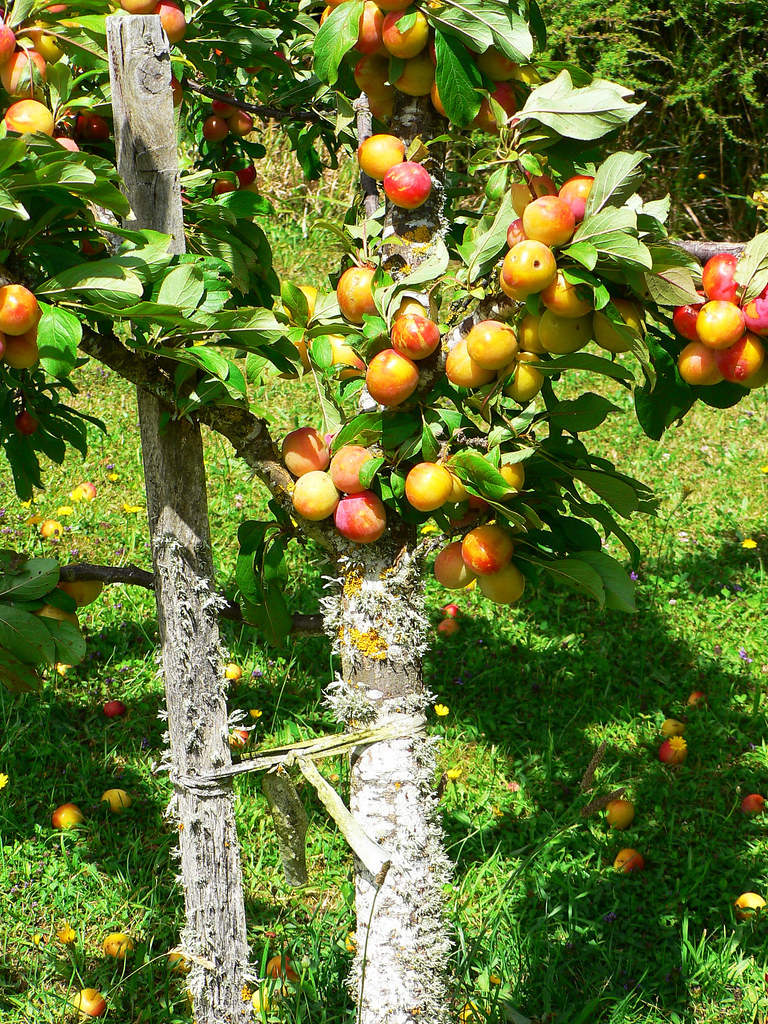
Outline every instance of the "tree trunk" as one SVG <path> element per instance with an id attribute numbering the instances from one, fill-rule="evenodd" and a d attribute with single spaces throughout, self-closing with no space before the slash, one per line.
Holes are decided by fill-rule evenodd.
<path id="1" fill-rule="evenodd" d="M 420 1024 L 440 1024 L 448 1020 L 447 967 L 451 944 L 444 916 L 443 888 L 452 876 L 438 819 L 433 742 L 425 736 L 425 708 L 432 698 L 423 686 L 422 665 L 428 623 L 424 615 L 421 565 L 412 557 L 413 542 L 399 549 L 383 543 L 355 550 L 350 559 L 342 563 L 341 596 L 325 599 L 326 623 L 336 636 L 343 676 L 333 686 L 330 701 L 338 717 L 348 723 L 385 725 L 394 715 L 410 717 L 412 736 L 358 748 L 351 757 L 351 811 L 370 837 L 383 847 L 392 864 L 384 878 L 374 878 L 359 861 L 356 865 L 357 953 L 350 983 L 358 1001 L 359 1024 L 399 1024 L 416 1019 Z"/>
<path id="2" fill-rule="evenodd" d="M 423 610 L 423 578 L 415 531 L 394 520 L 380 543 L 354 547 L 347 558 L 340 559 L 341 596 L 325 598 L 326 629 L 335 637 L 343 674 L 332 687 L 329 702 L 344 723 L 385 725 L 394 715 L 410 717 L 411 736 L 361 747 L 351 757 L 351 810 L 368 835 L 383 847 L 392 864 L 384 877 L 374 878 L 359 861 L 356 868 L 357 953 L 350 982 L 358 1004 L 358 1024 L 444 1024 L 450 1017 L 447 975 L 452 942 L 444 912 L 444 887 L 451 877 L 451 865 L 445 853 L 435 783 L 434 743 L 425 736 L 425 709 L 433 698 L 423 684 L 422 665 L 429 625 Z M 431 147 L 425 163 L 434 180 L 430 199 L 414 212 L 390 206 L 384 222 L 382 263 L 395 279 L 410 274 L 442 246 L 444 192 L 442 184 L 443 146 Z M 420 135 L 429 140 L 445 128 L 428 98 L 414 99 L 401 95 L 390 128 L 408 146 Z M 365 203 L 366 215 L 372 214 L 376 201 L 369 188 Z M 359 127 L 366 132 L 365 117 L 359 118 Z M 423 364 L 437 363 L 440 353 Z"/>
<path id="3" fill-rule="evenodd" d="M 203 446 L 197 422 L 167 418 L 170 410 L 139 388 L 138 402 L 170 742 L 170 770 L 175 789 L 172 805 L 177 821 L 187 924 L 181 943 L 194 959 L 189 981 L 197 1024 L 230 1024 L 251 1019 L 251 1006 L 243 996 L 249 974 L 242 876 L 231 783 L 201 785 L 195 778 L 231 763 L 224 675 L 217 622 L 220 601 L 215 590 L 208 517 Z M 173 252 L 185 251 L 167 43 L 158 17 L 109 17 L 107 21 L 118 168 L 134 214 L 126 226 L 164 231 L 174 236 Z"/>

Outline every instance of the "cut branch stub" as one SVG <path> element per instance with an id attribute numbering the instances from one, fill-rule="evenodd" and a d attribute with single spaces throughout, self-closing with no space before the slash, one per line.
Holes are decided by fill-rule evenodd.
<path id="1" fill-rule="evenodd" d="M 308 878 L 306 859 L 306 837 L 308 820 L 304 806 L 286 769 L 279 766 L 276 770 L 265 773 L 262 783 L 262 788 L 268 803 L 274 824 L 285 877 L 287 884 L 297 887 L 307 884 Z"/>

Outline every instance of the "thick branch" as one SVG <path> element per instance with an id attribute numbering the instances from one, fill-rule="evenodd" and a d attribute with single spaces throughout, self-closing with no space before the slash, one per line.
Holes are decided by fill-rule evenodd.
<path id="1" fill-rule="evenodd" d="M 60 567 L 60 580 L 64 582 L 95 580 L 108 584 L 124 584 L 137 586 L 154 591 L 155 577 L 153 573 L 133 565 L 117 566 L 87 563 L 79 563 Z M 292 616 L 291 636 L 305 636 L 322 635 L 323 631 L 322 616 L 296 613 Z M 233 622 L 246 622 L 239 604 L 219 595 L 219 617 Z"/>
<path id="2" fill-rule="evenodd" d="M 738 256 L 742 253 L 745 247 L 745 243 L 735 242 L 714 242 L 690 240 L 680 240 L 670 239 L 672 244 L 682 249 L 703 263 L 713 256 L 721 254 L 730 254 Z"/>
<path id="3" fill-rule="evenodd" d="M 297 515 L 292 504 L 293 478 L 280 461 L 266 421 L 256 416 L 244 407 L 218 406 L 196 408 L 194 415 L 199 421 L 228 439 L 237 453 L 263 482 L 288 515 L 294 519 Z M 81 350 L 117 372 L 120 376 L 150 392 L 172 411 L 176 408 L 177 391 L 172 381 L 153 357 L 129 350 L 116 337 L 97 334 L 84 326 Z M 302 520 L 302 532 L 328 550 L 335 550 L 333 534 L 321 524 Z"/>
<path id="4" fill-rule="evenodd" d="M 356 123 L 358 146 L 362 145 L 372 134 L 372 117 L 366 93 L 362 93 L 360 97 L 353 104 L 356 114 Z M 360 175 L 360 182 L 364 197 L 364 211 L 366 219 L 373 217 L 381 205 L 381 201 L 378 187 L 376 181 L 367 174 L 361 170 Z"/>
<path id="5" fill-rule="evenodd" d="M 266 119 L 317 123 L 327 120 L 331 112 L 326 113 L 315 110 L 286 110 L 282 108 L 250 103 L 214 88 L 200 84 L 191 78 L 182 78 L 182 86 L 209 99 L 219 101 Z"/>

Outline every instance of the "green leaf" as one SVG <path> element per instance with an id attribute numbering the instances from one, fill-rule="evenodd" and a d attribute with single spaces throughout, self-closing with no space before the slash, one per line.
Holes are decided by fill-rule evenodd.
<path id="1" fill-rule="evenodd" d="M 743 287 L 741 299 L 742 305 L 761 295 L 768 282 L 768 232 L 762 232 L 748 242 L 738 261 L 735 276 L 736 282 Z"/>
<path id="2" fill-rule="evenodd" d="M 277 586 L 271 586 L 264 589 L 264 600 L 258 603 L 245 600 L 243 610 L 245 619 L 256 627 L 263 635 L 266 642 L 278 648 L 282 647 L 292 628 L 292 619 L 286 603 L 282 588 Z"/>
<path id="3" fill-rule="evenodd" d="M 28 136 L 13 136 L 0 139 L 0 176 L 9 168 L 20 161 L 26 155 Z"/>
<path id="4" fill-rule="evenodd" d="M 646 336 L 656 376 L 656 386 L 647 384 L 642 388 L 636 389 L 634 395 L 635 411 L 641 427 L 646 435 L 655 440 L 659 440 L 668 426 L 687 412 L 696 400 L 693 389 L 679 377 L 675 356 L 664 346 L 676 344 L 669 339 L 664 337 L 664 343 L 650 331 Z"/>
<path id="5" fill-rule="evenodd" d="M 372 482 L 381 466 L 385 464 L 385 459 L 382 457 L 378 457 L 367 460 L 361 467 L 359 473 L 360 484 L 366 489 L 370 488 Z"/>
<path id="6" fill-rule="evenodd" d="M 314 47 L 315 58 L 314 63 L 314 72 L 320 80 L 331 86 L 336 83 L 340 64 L 346 53 L 354 47 L 358 40 L 360 19 L 364 9 L 363 0 L 348 0 L 334 9 L 319 30 L 315 38 Z"/>
<path id="7" fill-rule="evenodd" d="M 467 276 L 471 284 L 491 269 L 501 252 L 507 248 L 506 238 L 509 225 L 516 219 L 510 191 L 506 191 L 492 225 L 474 244 L 474 250 L 469 261 Z"/>
<path id="8" fill-rule="evenodd" d="M 593 271 L 597 263 L 598 257 L 598 252 L 595 246 L 589 241 L 577 241 L 561 251 L 565 255 L 578 262 L 588 270 Z"/>
<path id="9" fill-rule="evenodd" d="M 428 462 L 434 462 L 437 458 L 440 452 L 440 444 L 435 435 L 434 431 L 428 423 L 424 422 L 422 430 L 421 441 L 421 448 L 422 458 Z"/>
<path id="10" fill-rule="evenodd" d="M 470 451 L 462 451 L 456 453 L 450 460 L 448 468 L 454 473 L 466 484 L 470 484 L 483 496 L 497 502 L 509 497 L 511 492 L 510 485 L 488 459 L 476 452 Z"/>
<path id="11" fill-rule="evenodd" d="M 629 231 L 636 231 L 636 212 L 627 207 L 606 207 L 590 217 L 583 220 L 574 233 L 573 242 L 589 242 L 598 247 L 603 238 Z"/>
<path id="12" fill-rule="evenodd" d="M 56 298 L 60 300 L 71 297 L 70 293 L 81 293 L 80 299 L 101 302 L 110 307 L 120 307 L 134 302 L 143 295 L 143 286 L 137 275 L 120 264 L 118 260 L 114 259 L 78 265 L 64 270 L 38 287 L 35 292 L 37 296 Z"/>
<path id="13" fill-rule="evenodd" d="M 42 316 L 39 322 L 37 340 L 40 353 L 40 361 L 47 373 L 54 377 L 66 377 L 77 364 L 77 349 L 82 337 L 82 324 L 74 314 L 64 308 L 40 302 Z"/>
<path id="14" fill-rule="evenodd" d="M 619 152 L 611 155 L 600 165 L 595 174 L 595 179 L 586 204 L 584 221 L 586 221 L 607 206 L 621 207 L 628 198 L 636 192 L 643 179 L 639 166 L 644 161 L 649 158 L 647 154 L 639 152 Z"/>
<path id="15" fill-rule="evenodd" d="M 591 243 L 595 246 L 602 261 L 607 260 L 632 267 L 644 268 L 650 270 L 652 266 L 652 257 L 647 247 L 636 237 L 626 232 L 617 231 L 602 236 Z"/>
<path id="16" fill-rule="evenodd" d="M 309 352 L 312 362 L 321 369 L 329 369 L 333 364 L 333 350 L 331 342 L 328 335 L 322 335 L 311 340 L 309 346 Z"/>
<path id="17" fill-rule="evenodd" d="M 294 322 L 301 326 L 306 326 L 309 314 L 309 306 L 306 294 L 299 287 L 288 281 L 281 281 L 281 301 L 285 310 Z"/>
<path id="18" fill-rule="evenodd" d="M 572 400 L 564 400 L 557 403 L 552 409 L 548 410 L 548 418 L 552 427 L 558 430 L 564 430 L 574 433 L 595 429 L 612 413 L 621 413 L 621 409 L 602 396 L 592 392 L 587 392 Z"/>
<path id="19" fill-rule="evenodd" d="M 421 419 L 413 414 L 392 411 L 361 413 L 343 427 L 334 439 L 335 450 L 346 444 L 359 444 L 367 446 L 375 442 L 380 444 L 383 449 L 392 451 L 411 438 L 420 436 L 421 426 Z"/>
<path id="20" fill-rule="evenodd" d="M 4 187 L 0 185 L 0 215 L 0 220 L 8 220 L 12 219 L 24 221 L 30 220 L 30 216 L 26 208 L 13 197 Z"/>
<path id="21" fill-rule="evenodd" d="M 481 96 L 477 90 L 483 86 L 482 76 L 474 61 L 468 60 L 466 48 L 460 40 L 454 36 L 444 34 L 438 30 L 435 35 L 437 91 L 450 122 L 460 127 L 468 126 L 480 110 Z"/>
<path id="22" fill-rule="evenodd" d="M 59 563 L 53 558 L 33 558 L 25 560 L 13 552 L 3 551 L 0 555 L 0 597 L 16 601 L 30 601 L 42 598 L 56 587 L 59 581 Z"/>
<path id="23" fill-rule="evenodd" d="M 606 600 L 605 590 L 600 573 L 580 557 L 578 558 L 569 558 L 549 561 L 536 559 L 530 559 L 548 573 L 557 582 L 594 598 L 602 608 Z"/>
<path id="24" fill-rule="evenodd" d="M 85 657 L 86 649 L 85 640 L 77 626 L 69 622 L 56 620 L 41 616 L 40 620 L 45 626 L 55 643 L 55 660 L 71 665 L 76 665 Z"/>
<path id="25" fill-rule="evenodd" d="M 281 534 L 276 523 L 247 521 L 238 528 L 238 540 L 240 548 L 236 564 L 236 582 L 245 599 L 243 603 L 244 617 L 260 629 L 269 643 L 280 647 L 291 630 L 292 623 L 284 595 L 287 579 L 287 569 L 284 557 L 287 538 Z"/>
<path id="26" fill-rule="evenodd" d="M 613 474 L 590 470 L 578 470 L 568 467 L 567 472 L 588 487 L 609 505 L 612 509 L 625 518 L 629 518 L 631 514 L 639 509 L 639 501 L 636 491 L 632 486 Z"/>
<path id="27" fill-rule="evenodd" d="M 475 52 L 483 52 L 492 45 L 512 60 L 522 64 L 528 62 L 533 52 L 533 41 L 527 23 L 510 5 L 500 0 L 463 0 L 459 3 L 423 8 L 423 12 L 431 24 L 443 31 L 460 39 L 464 45 Z"/>
<path id="28" fill-rule="evenodd" d="M 518 123 L 534 121 L 551 129 L 563 137 L 584 140 L 595 140 L 625 124 L 643 108 L 645 104 L 631 104 L 626 101 L 626 97 L 633 95 L 631 91 L 604 80 L 596 79 L 588 86 L 581 88 L 575 87 L 568 71 L 564 69 L 555 79 L 533 90 L 521 111 L 516 116 Z"/>
<path id="29" fill-rule="evenodd" d="M 175 306 L 184 315 L 191 316 L 197 308 L 205 292 L 202 270 L 195 265 L 183 264 L 172 269 L 163 279 L 156 297 L 157 303 Z"/>
<path id="30" fill-rule="evenodd" d="M 236 562 L 235 575 L 236 583 L 241 593 L 249 600 L 258 601 L 261 597 L 261 591 L 254 575 L 254 559 L 256 554 L 264 544 L 264 540 L 268 531 L 276 528 L 274 523 L 267 522 L 245 521 L 238 528 L 237 535 L 239 550 Z"/>
<path id="31" fill-rule="evenodd" d="M 582 352 L 576 352 L 533 364 L 541 372 L 549 376 L 566 369 L 583 370 L 598 373 L 620 381 L 634 381 L 634 373 L 627 367 L 604 357 Z"/>
<path id="32" fill-rule="evenodd" d="M 14 605 L 0 604 L 0 647 L 25 662 L 33 663 L 46 662 L 53 665 L 55 659 L 55 644 L 41 617 L 35 615 Z"/>
<path id="33" fill-rule="evenodd" d="M 634 594 L 635 590 L 634 584 L 625 570 L 616 560 L 604 552 L 600 551 L 580 551 L 578 556 L 579 560 L 589 565 L 599 573 L 606 592 L 606 607 L 631 614 L 637 611 Z"/>
<path id="34" fill-rule="evenodd" d="M 690 271 L 684 267 L 671 267 L 666 269 L 643 274 L 649 297 L 653 302 L 660 306 L 675 306 L 693 302 L 701 302 L 701 296 L 697 293 L 694 279 Z"/>
<path id="35" fill-rule="evenodd" d="M 450 256 L 447 248 L 441 239 L 436 239 L 434 246 L 435 251 L 411 273 L 385 288 L 376 299 L 381 303 L 380 308 L 391 315 L 396 297 L 402 292 L 408 290 L 413 291 L 420 285 L 430 283 L 443 277 L 450 260 Z"/>
<path id="36" fill-rule="evenodd" d="M 29 665 L 22 662 L 0 647 L 0 681 L 11 693 L 38 692 L 42 689 L 43 681 L 40 675 Z"/>

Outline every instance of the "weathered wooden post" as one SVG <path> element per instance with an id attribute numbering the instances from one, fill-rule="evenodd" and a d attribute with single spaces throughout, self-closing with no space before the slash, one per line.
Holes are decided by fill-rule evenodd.
<path id="1" fill-rule="evenodd" d="M 161 416 L 170 410 L 138 388 L 138 403 L 170 740 L 170 770 L 175 789 L 173 808 L 177 820 L 187 924 L 181 945 L 196 957 L 189 978 L 197 1024 L 222 1024 L 251 1019 L 251 1005 L 243 995 L 249 976 L 241 863 L 231 781 L 205 784 L 195 779 L 230 763 L 225 686 L 220 649 L 200 424 L 188 418 L 172 419 L 161 428 Z M 182 253 L 185 249 L 168 43 L 157 16 L 114 16 L 107 17 L 107 28 L 117 164 L 133 212 L 125 227 L 153 229 L 173 235 L 172 252 Z"/>

